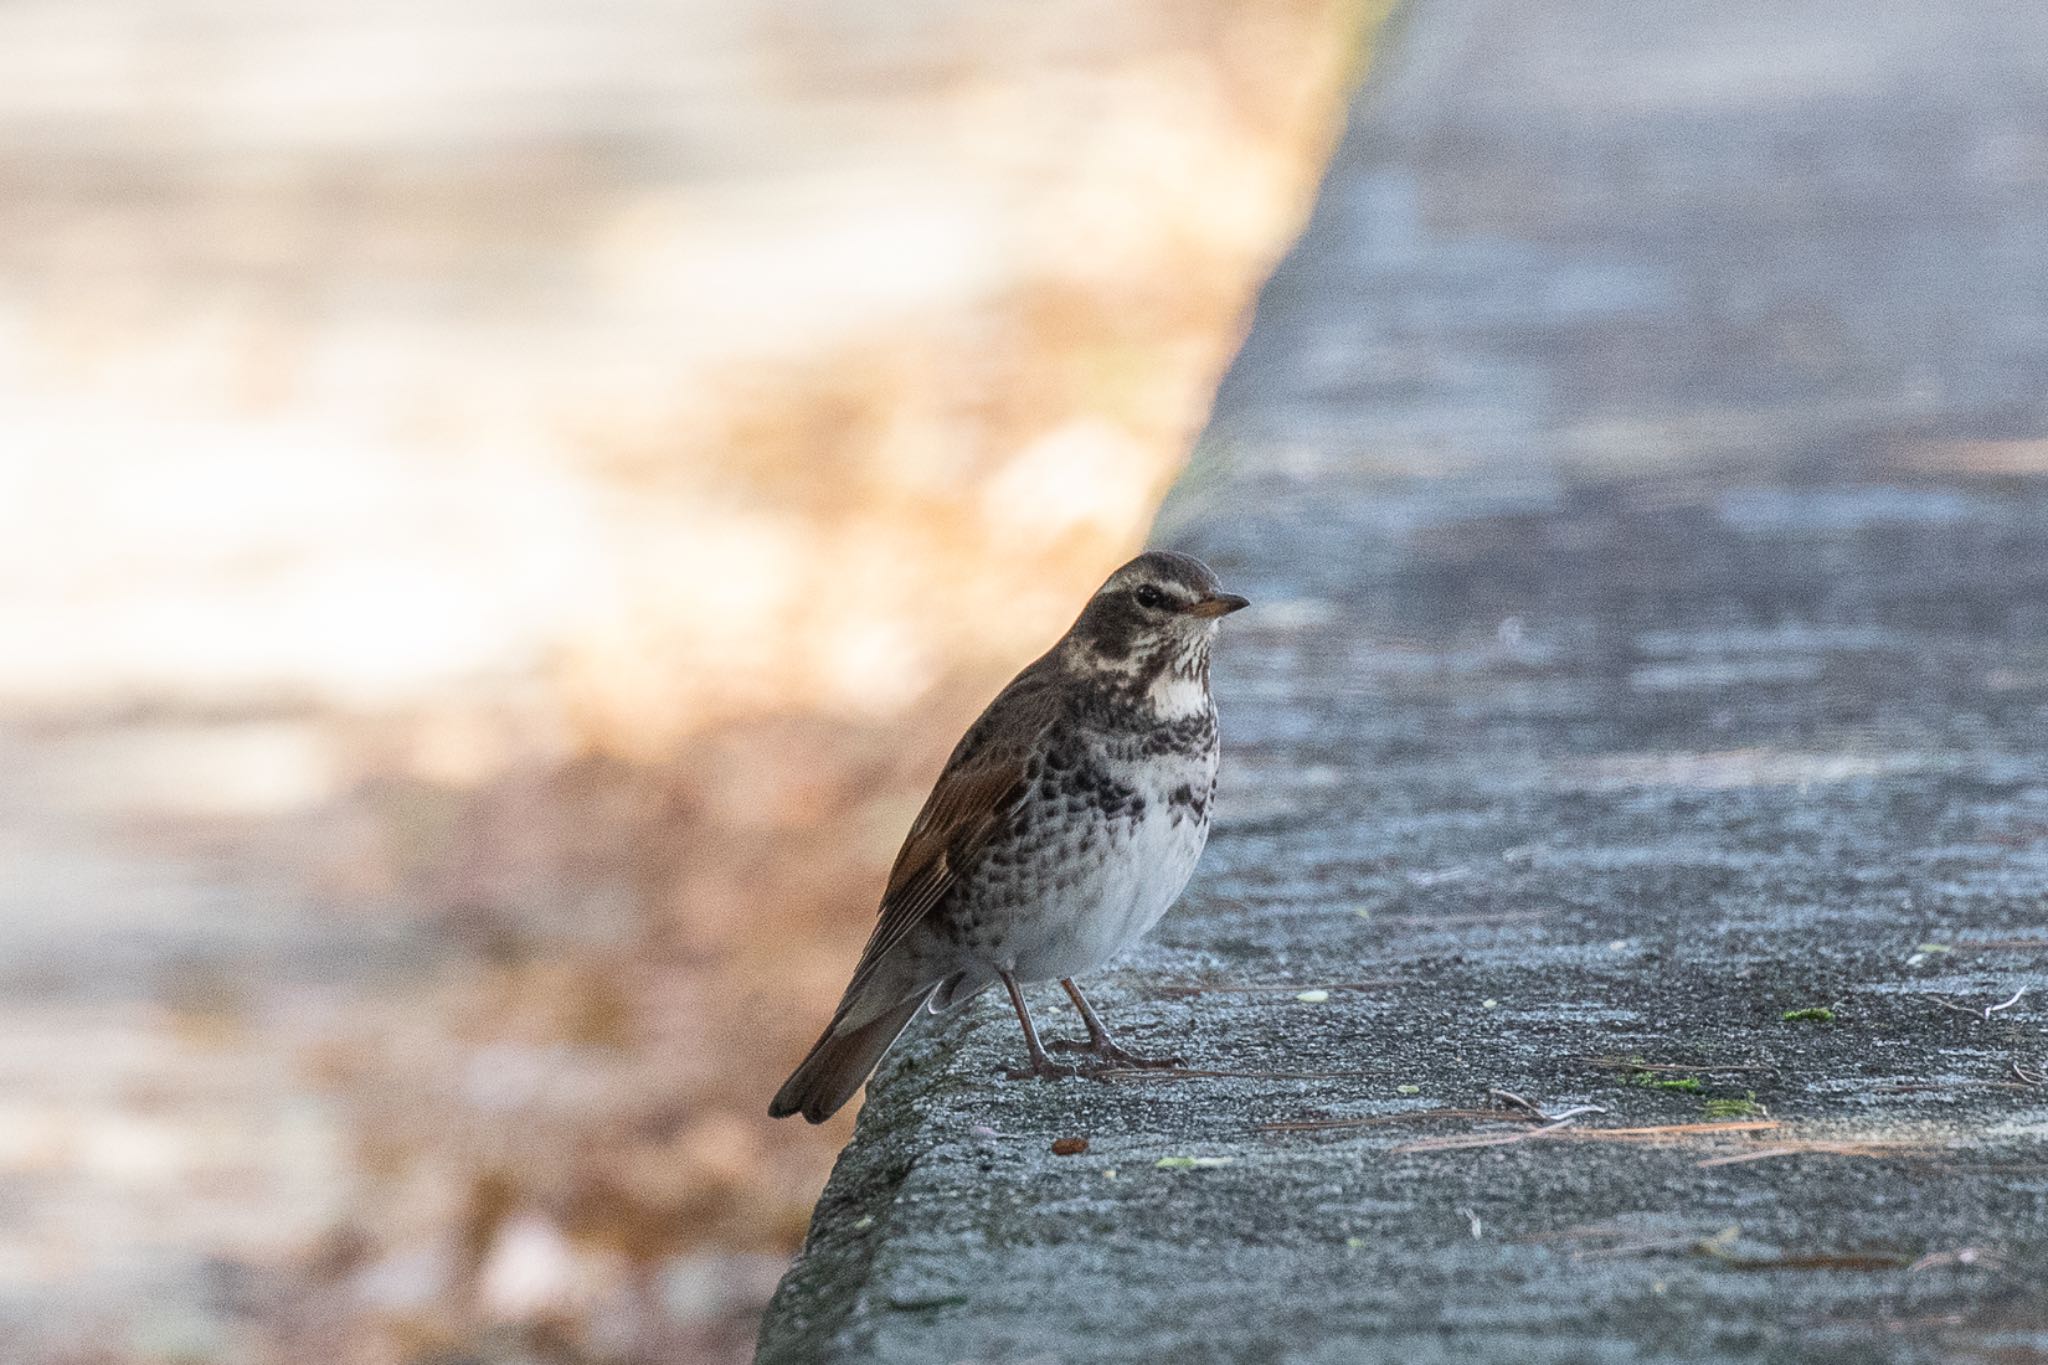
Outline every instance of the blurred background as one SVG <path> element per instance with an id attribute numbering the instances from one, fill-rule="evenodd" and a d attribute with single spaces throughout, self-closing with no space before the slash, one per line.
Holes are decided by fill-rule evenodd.
<path id="1" fill-rule="evenodd" d="M 766 1098 L 830 1012 L 902 833 L 960 727 L 1135 545 L 1189 446 L 1260 281 L 1299 225 L 1385 0 L 408 0 L 14 0 L 0 7 L 0 1163 L 0 1357 L 29 1362 L 740 1361 L 852 1117 L 815 1129 L 765 1120 Z"/>

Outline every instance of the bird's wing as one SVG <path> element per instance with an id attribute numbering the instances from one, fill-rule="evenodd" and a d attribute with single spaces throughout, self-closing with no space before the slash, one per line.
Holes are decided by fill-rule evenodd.
<path id="1" fill-rule="evenodd" d="M 1021 803 L 1030 785 L 1029 760 L 1056 715 L 1051 696 L 1027 671 L 992 703 L 958 746 L 912 826 L 894 864 L 881 903 L 878 922 L 847 989 L 846 1000 L 853 1000 L 884 959 L 964 876 Z"/>

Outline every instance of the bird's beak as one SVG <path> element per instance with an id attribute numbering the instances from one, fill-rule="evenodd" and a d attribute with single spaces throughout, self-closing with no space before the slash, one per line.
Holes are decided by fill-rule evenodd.
<path id="1" fill-rule="evenodd" d="M 1201 618 L 1217 618 L 1239 610 L 1249 605 L 1248 599 L 1235 594 L 1219 593 L 1200 600 L 1186 608 L 1187 614 Z"/>

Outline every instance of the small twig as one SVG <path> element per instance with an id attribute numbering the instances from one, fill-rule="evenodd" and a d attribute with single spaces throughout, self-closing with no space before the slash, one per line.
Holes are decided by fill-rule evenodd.
<path id="1" fill-rule="evenodd" d="M 2031 1087 L 2038 1087 L 2048 1082 L 2048 1077 L 2041 1072 L 2029 1069 L 2017 1060 L 2011 1063 L 2011 1074 L 2020 1082 Z"/>
<path id="2" fill-rule="evenodd" d="M 1982 1007 L 1960 1004 L 1941 996 L 1930 993 L 1923 993 L 1923 997 L 1953 1012 L 1969 1015 L 1988 1021 L 1996 1014 L 2015 1007 L 2025 996 L 2030 988 L 2022 987 L 2015 991 L 2011 997 L 1999 1003 Z"/>
<path id="3" fill-rule="evenodd" d="M 1551 1114 L 1550 1117 L 1553 1122 L 1576 1117 L 1587 1114 L 1596 1114 L 1605 1115 L 1610 1111 L 1600 1105 L 1586 1104 L 1577 1106 Z"/>
<path id="4" fill-rule="evenodd" d="M 1293 995 L 1312 990 L 1335 991 L 1362 991 L 1397 987 L 1407 984 L 1397 979 L 1372 979 L 1324 983 L 1281 983 L 1235 984 L 1227 983 L 1159 986 L 1157 993 L 1170 999 L 1207 994 L 1284 994 Z"/>
<path id="5" fill-rule="evenodd" d="M 1502 1107 L 1519 1110 L 1527 1117 L 1532 1118 L 1540 1122 L 1547 1121 L 1547 1117 L 1538 1105 L 1516 1094 L 1494 1087 L 1488 1091 L 1490 1097 L 1500 1102 Z"/>
<path id="6" fill-rule="evenodd" d="M 1675 1136 L 1709 1135 L 1774 1130 L 1783 1126 L 1778 1120 L 1746 1120 L 1731 1122 L 1706 1122 L 1587 1130 L 1580 1136 L 1619 1140 Z"/>
<path id="7" fill-rule="evenodd" d="M 1537 1127 L 1514 1132 L 1495 1134 L 1464 1134 L 1432 1139 L 1423 1139 L 1394 1148 L 1392 1152 L 1397 1155 L 1509 1145 L 1543 1137 L 1571 1127 L 1575 1123 L 1575 1119 L 1565 1118 Z"/>
<path id="8" fill-rule="evenodd" d="M 2017 1004 L 2027 993 L 2027 987 L 2021 987 L 2008 999 L 1998 1004 L 1986 1007 L 1983 1011 L 1983 1016 L 1987 1021 L 1995 1014 L 2011 1008 Z"/>
<path id="9" fill-rule="evenodd" d="M 1820 1155 L 1869 1158 L 1891 1158 L 1933 1154 L 1943 1149 L 1937 1145 L 1914 1139 L 1878 1140 L 1837 1140 L 1814 1139 L 1784 1141 L 1765 1147 L 1704 1159 L 1696 1164 L 1700 1169 L 1712 1168 L 1798 1155 Z"/>
<path id="10" fill-rule="evenodd" d="M 1571 1252 L 1573 1261 L 1618 1259 L 1637 1256 L 1683 1253 L 1694 1249 L 1699 1239 L 1691 1237 L 1681 1237 L 1619 1244 L 1604 1248 L 1582 1248 Z"/>
<path id="11" fill-rule="evenodd" d="M 1483 1223 L 1479 1215 L 1472 1208 L 1465 1206 L 1460 1206 L 1456 1211 L 1468 1221 L 1470 1233 L 1473 1240 L 1481 1240 L 1483 1235 Z"/>
<path id="12" fill-rule="evenodd" d="M 1343 1118 L 1280 1120 L 1257 1125 L 1255 1132 L 1301 1132 L 1356 1128 L 1417 1121 L 1452 1119 L 1481 1121 L 1511 1119 L 1557 1128 L 1586 1113 L 1606 1114 L 1608 1110 L 1596 1105 L 1582 1105 L 1554 1113 L 1512 1092 L 1494 1089 L 1488 1094 L 1502 1104 L 1499 1109 L 1472 1109 L 1442 1108 Z M 1188 1074 L 1169 1072 L 1143 1073 L 1161 1075 Z M 1115 1077 L 1123 1073 L 1104 1073 Z"/>
<path id="13" fill-rule="evenodd" d="M 1577 1129 L 1573 1118 L 1565 1117 L 1544 1125 L 1504 1134 L 1467 1134 L 1420 1140 L 1390 1150 L 1396 1155 L 1459 1149 L 1497 1146 L 1550 1137 L 1566 1140 L 1633 1143 L 1707 1136 L 1731 1135 L 1781 1128 L 1779 1120 L 1755 1120 L 1677 1124 L 1640 1127 Z"/>
<path id="14" fill-rule="evenodd" d="M 1929 1252 L 1906 1267 L 1908 1274 L 1945 1266 L 1982 1267 L 2002 1274 L 2006 1268 L 2005 1262 L 1993 1252 L 1977 1247 L 1964 1247 L 1949 1251 Z"/>
<path id="15" fill-rule="evenodd" d="M 1488 1090 L 1490 1097 L 1500 1101 L 1503 1108 L 1519 1111 L 1521 1116 L 1536 1122 L 1548 1124 L 1589 1113 L 1605 1114 L 1609 1111 L 1600 1106 L 1591 1104 L 1576 1106 L 1570 1109 L 1553 1113 L 1547 1111 L 1535 1103 L 1519 1095 L 1496 1088 Z"/>
<path id="16" fill-rule="evenodd" d="M 1776 1146 L 1757 1149 L 1706 1159 L 1696 1163 L 1699 1168 L 1710 1168 L 1770 1159 L 1795 1154 L 1804 1149 L 1793 1147 Z"/>
<path id="17" fill-rule="evenodd" d="M 1618 1128 L 1571 1129 L 1576 1120 L 1564 1119 L 1545 1126 L 1506 1136 L 1504 1140 L 1512 1141 L 1551 1135 L 1579 1140 L 1624 1142 L 1653 1141 L 1666 1138 L 1684 1138 L 1772 1130 L 1781 1126 L 1777 1120 L 1694 1123 Z M 1455 1145 L 1494 1145 L 1488 1142 L 1459 1143 L 1452 1139 L 1434 1140 Z M 1425 1144 L 1411 1144 L 1411 1151 Z"/>

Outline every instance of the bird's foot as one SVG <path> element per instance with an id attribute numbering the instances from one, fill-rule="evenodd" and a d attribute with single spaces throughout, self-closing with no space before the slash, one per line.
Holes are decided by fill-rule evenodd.
<path id="1" fill-rule="evenodd" d="M 1145 1069 L 1167 1069 L 1184 1068 L 1187 1064 L 1183 1058 L 1176 1056 L 1152 1058 L 1129 1052 L 1116 1043 L 1107 1041 L 1101 1043 L 1054 1040 L 1047 1045 L 1050 1050 L 1065 1052 L 1081 1052 L 1090 1054 L 1099 1064 L 1090 1070 Z"/>
<path id="2" fill-rule="evenodd" d="M 1039 1058 L 1024 1067 L 1007 1070 L 1004 1074 L 1009 1080 L 1045 1080 L 1056 1081 L 1074 1077 L 1082 1073 L 1079 1067 L 1053 1063 L 1049 1058 Z"/>

